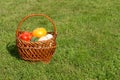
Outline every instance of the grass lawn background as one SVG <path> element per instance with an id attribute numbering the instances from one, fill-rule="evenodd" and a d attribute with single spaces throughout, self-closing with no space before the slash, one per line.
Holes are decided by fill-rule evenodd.
<path id="1" fill-rule="evenodd" d="M 1 0 L 0 3 L 0 80 L 119 80 L 120 78 L 120 0 Z M 21 19 L 27 15 L 34 13 L 42 13 L 50 16 L 54 21 L 56 23 L 58 35 L 57 38 L 57 48 L 55 53 L 50 63 L 51 64 L 45 64 L 41 62 L 32 63 L 21 60 L 19 57 L 15 47 L 15 32 L 18 24 Z M 48 31 L 53 29 L 52 25 L 48 22 L 48 20 L 42 17 L 33 17 L 24 22 L 22 26 L 21 25 L 21 30 L 25 30 L 32 31 L 34 28 L 39 27 L 45 27 Z"/>

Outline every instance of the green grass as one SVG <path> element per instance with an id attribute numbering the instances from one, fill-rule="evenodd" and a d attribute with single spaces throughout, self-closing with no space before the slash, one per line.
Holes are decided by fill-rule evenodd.
<path id="1" fill-rule="evenodd" d="M 0 80 L 119 80 L 120 78 L 120 1 L 118 0 L 1 0 L 0 3 Z M 41 62 L 37 62 L 33 63 L 27 62 L 20 59 L 16 50 L 15 45 L 15 32 L 18 24 L 21 19 L 25 16 L 32 13 L 42 13 L 50 16 L 54 21 L 56 23 L 58 35 L 57 38 L 57 48 L 55 53 L 50 63 L 49 64 L 45 64 Z M 29 30 L 27 31 L 34 29 L 35 27 L 42 26 L 48 29 L 48 30 L 52 30 L 53 28 L 51 24 L 45 19 L 41 17 L 33 17 L 35 18 L 30 18 L 22 25 L 21 30 Z"/>

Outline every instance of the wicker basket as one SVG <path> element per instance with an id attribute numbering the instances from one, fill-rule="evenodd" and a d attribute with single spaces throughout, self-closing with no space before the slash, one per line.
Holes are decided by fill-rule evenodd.
<path id="1" fill-rule="evenodd" d="M 16 44 L 18 51 L 19 55 L 23 60 L 34 61 L 39 61 L 46 62 L 46 63 L 50 62 L 51 59 L 55 51 L 56 47 L 56 38 L 57 34 L 56 30 L 56 26 L 51 18 L 47 16 L 44 14 L 33 14 L 29 15 L 23 18 L 18 25 L 16 32 Z M 34 16 L 42 16 L 48 19 L 52 24 L 54 28 L 54 32 L 46 32 L 53 35 L 53 38 L 50 39 L 46 41 L 40 42 L 41 41 L 35 42 L 30 42 L 24 41 L 20 39 L 19 38 L 18 36 L 25 31 L 20 31 L 20 28 L 24 21 L 29 18 Z"/>

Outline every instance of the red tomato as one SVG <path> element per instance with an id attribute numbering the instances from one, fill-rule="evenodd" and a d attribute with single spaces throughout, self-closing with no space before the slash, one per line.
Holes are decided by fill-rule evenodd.
<path id="1" fill-rule="evenodd" d="M 19 38 L 26 41 L 30 41 L 32 37 L 32 34 L 28 32 L 22 32 L 24 33 L 20 34 Z"/>

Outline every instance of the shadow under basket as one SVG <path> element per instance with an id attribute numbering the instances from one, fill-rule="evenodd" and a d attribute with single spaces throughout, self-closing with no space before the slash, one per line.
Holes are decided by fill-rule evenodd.
<path id="1" fill-rule="evenodd" d="M 19 55 L 23 60 L 32 61 L 41 61 L 47 63 L 49 63 L 55 51 L 56 47 L 56 38 L 57 34 L 56 31 L 56 27 L 51 18 L 43 14 L 34 14 L 27 16 L 20 22 L 16 31 L 16 44 L 18 51 Z M 20 29 L 19 31 L 20 27 L 25 20 L 30 17 L 31 17 L 33 16 L 43 16 L 45 17 L 53 24 L 54 28 L 54 32 L 48 32 L 48 33 L 53 35 L 53 37 L 51 39 L 44 41 L 30 42 L 19 39 L 19 35 L 25 31 L 20 31 Z"/>

